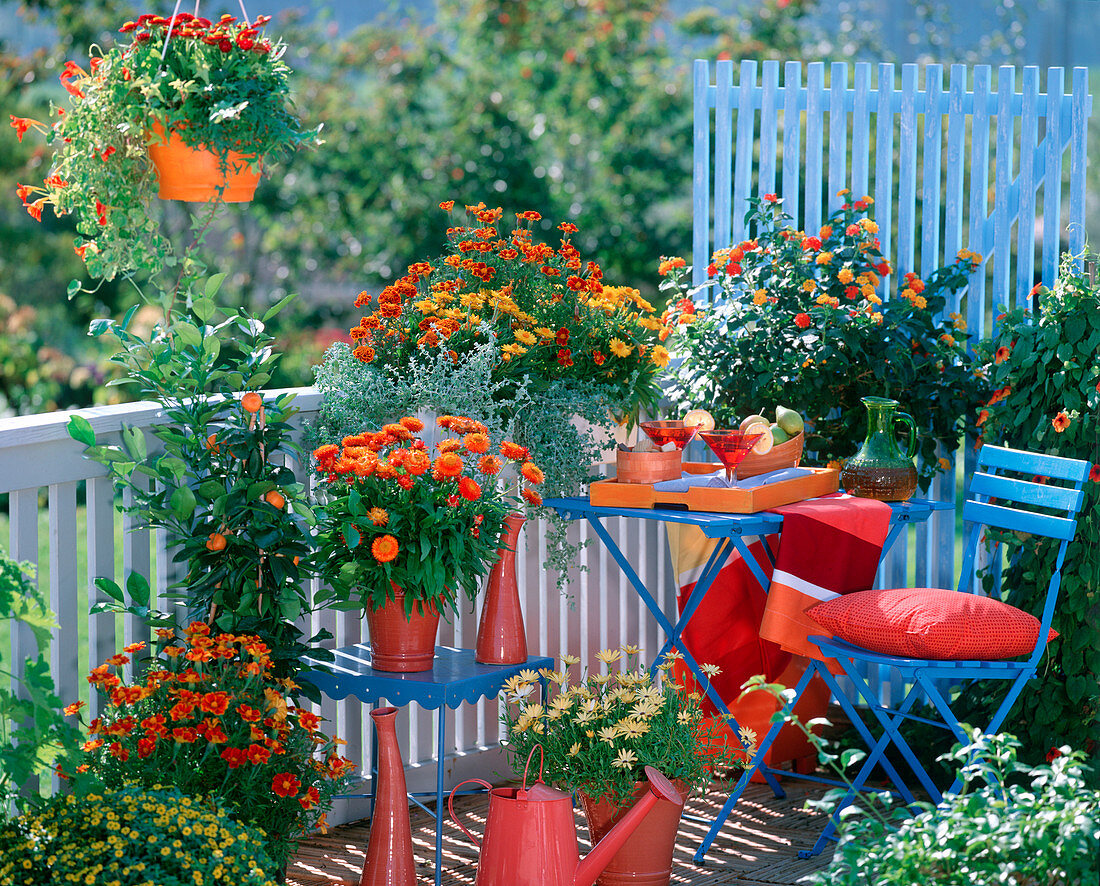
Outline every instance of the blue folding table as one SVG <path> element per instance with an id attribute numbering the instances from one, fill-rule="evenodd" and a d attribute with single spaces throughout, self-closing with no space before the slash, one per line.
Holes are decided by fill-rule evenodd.
<path id="1" fill-rule="evenodd" d="M 410 793 L 410 799 L 426 812 L 432 813 L 417 797 L 435 797 L 435 885 L 440 886 L 441 876 L 445 741 L 447 709 L 455 709 L 464 702 L 475 703 L 480 699 L 496 697 L 510 678 L 525 670 L 554 669 L 554 659 L 535 655 L 519 665 L 492 665 L 475 662 L 475 650 L 437 646 L 431 671 L 400 673 L 372 669 L 370 644 L 357 644 L 333 650 L 335 661 L 331 663 L 307 662 L 329 670 L 312 670 L 308 677 L 324 694 L 336 700 L 344 700 L 350 695 L 373 708 L 383 699 L 400 707 L 414 701 L 424 709 L 439 710 L 437 732 L 437 782 L 435 792 Z M 372 819 L 376 782 L 377 739 L 373 738 L 369 766 L 372 775 L 371 792 L 363 796 L 370 798 Z"/>
<path id="2" fill-rule="evenodd" d="M 736 550 L 743 559 L 761 588 L 767 593 L 770 582 L 766 572 L 750 551 L 746 539 L 779 533 L 783 520 L 782 514 L 767 512 L 744 514 L 701 512 L 659 507 L 648 509 L 593 506 L 587 497 L 545 499 L 545 505 L 554 509 L 564 518 L 572 520 L 586 519 L 668 638 L 653 660 L 652 670 L 671 648 L 677 649 L 719 713 L 727 717 L 734 735 L 740 730 L 726 703 L 713 688 L 682 639 L 683 632 L 698 608 L 714 580 Z M 698 526 L 705 536 L 717 542 L 678 618 L 673 622 L 662 608 L 656 593 L 646 585 L 601 521 L 612 516 Z M 891 503 L 890 528 L 882 550 L 883 557 L 908 525 L 928 520 L 934 511 L 955 508 L 949 503 L 915 499 L 907 502 Z M 730 812 L 744 785 L 740 785 L 713 824 L 696 855 L 698 863 Z M 765 778 L 778 799 L 786 795 L 775 776 L 792 773 L 771 768 L 754 758 L 749 764 Z M 762 546 L 773 568 L 774 556 L 769 544 Z M 798 776 L 809 780 L 828 781 L 810 776 Z M 762 745 L 755 754 L 758 758 L 765 750 Z"/>

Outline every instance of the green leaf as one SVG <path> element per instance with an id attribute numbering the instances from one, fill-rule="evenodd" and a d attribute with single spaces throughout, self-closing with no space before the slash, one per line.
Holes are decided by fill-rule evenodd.
<path id="1" fill-rule="evenodd" d="M 71 299 L 80 292 L 81 288 L 80 280 L 74 279 L 67 284 L 67 297 Z"/>
<path id="2" fill-rule="evenodd" d="M 123 426 L 121 433 L 123 445 L 126 451 L 135 462 L 143 462 L 147 456 L 147 451 L 143 432 L 139 429 L 128 426 Z"/>
<path id="3" fill-rule="evenodd" d="M 170 504 L 173 511 L 180 519 L 186 520 L 194 513 L 197 503 L 195 496 L 191 489 L 186 486 L 181 486 L 174 491 L 170 500 Z"/>
<path id="4" fill-rule="evenodd" d="M 296 292 L 285 296 L 269 308 L 264 314 L 262 318 L 262 322 L 266 323 L 279 313 L 285 307 L 297 297 Z"/>
<path id="5" fill-rule="evenodd" d="M 179 321 L 173 325 L 173 331 L 184 346 L 201 347 L 203 342 L 203 337 L 201 332 L 196 326 L 189 322 L 185 321 Z"/>
<path id="6" fill-rule="evenodd" d="M 360 532 L 357 527 L 349 523 L 344 523 L 342 529 L 344 536 L 349 548 L 355 548 L 361 543 L 362 537 Z"/>
<path id="7" fill-rule="evenodd" d="M 205 289 L 205 297 L 211 299 L 215 296 L 219 289 L 227 274 L 223 272 L 213 275 L 207 282 Z"/>
<path id="8" fill-rule="evenodd" d="M 150 589 L 147 578 L 137 572 L 133 571 L 129 573 L 126 582 L 126 586 L 127 592 L 132 600 L 140 606 L 148 606 L 150 598 Z"/>
<path id="9" fill-rule="evenodd" d="M 68 424 L 68 431 L 71 438 L 87 446 L 94 446 L 96 442 L 95 433 L 89 421 L 84 417 L 77 415 L 73 415 Z"/>
<path id="10" fill-rule="evenodd" d="M 193 301 L 192 310 L 194 314 L 201 322 L 205 324 L 209 322 L 216 312 L 217 308 L 215 302 L 209 298 L 203 297 Z"/>

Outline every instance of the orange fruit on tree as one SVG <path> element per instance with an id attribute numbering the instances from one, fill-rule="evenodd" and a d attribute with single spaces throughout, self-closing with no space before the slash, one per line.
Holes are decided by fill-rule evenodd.
<path id="1" fill-rule="evenodd" d="M 206 439 L 205 444 L 206 448 L 215 454 L 219 452 L 219 448 L 217 441 L 216 433 L 211 433 Z"/>
<path id="2" fill-rule="evenodd" d="M 218 532 L 214 532 L 210 534 L 206 543 L 206 548 L 211 551 L 216 552 L 222 551 L 226 548 L 227 542 L 225 536 Z"/>
<path id="3" fill-rule="evenodd" d="M 264 495 L 264 500 L 279 511 L 285 506 L 285 497 L 277 490 L 271 490 Z"/>
<path id="4" fill-rule="evenodd" d="M 246 412 L 253 413 L 257 412 L 262 406 L 262 399 L 260 395 L 253 391 L 245 394 L 242 398 L 241 402 L 242 406 Z"/>

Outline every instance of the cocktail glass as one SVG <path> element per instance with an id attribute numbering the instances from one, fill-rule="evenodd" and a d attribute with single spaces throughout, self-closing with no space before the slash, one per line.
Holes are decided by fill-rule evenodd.
<path id="1" fill-rule="evenodd" d="M 737 478 L 737 467 L 763 435 L 762 432 L 751 433 L 746 431 L 731 429 L 716 429 L 711 431 L 700 431 L 699 435 L 725 466 L 727 482 L 734 482 Z"/>
<path id="2" fill-rule="evenodd" d="M 697 431 L 697 426 L 677 420 L 640 421 L 640 426 L 643 430 L 658 447 L 662 447 L 670 441 L 674 443 L 677 450 L 682 451 L 685 447 L 694 437 Z"/>

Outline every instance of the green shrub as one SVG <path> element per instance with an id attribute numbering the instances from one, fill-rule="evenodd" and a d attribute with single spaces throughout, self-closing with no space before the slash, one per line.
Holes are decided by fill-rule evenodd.
<path id="1" fill-rule="evenodd" d="M 923 883 L 939 886 L 988 886 L 1011 883 L 1019 886 L 1091 886 L 1096 883 L 1100 845 L 1100 792 L 1087 788 L 1082 752 L 1060 749 L 1050 763 L 1031 768 L 1016 761 L 1019 743 L 1009 735 L 984 736 L 976 729 L 970 746 L 958 746 L 946 757 L 962 769 L 965 785 L 960 795 L 946 797 L 938 807 L 919 802 L 920 813 L 910 818 L 899 808 L 890 822 L 871 814 L 842 820 L 840 841 L 830 866 L 813 877 L 815 886 L 912 886 Z M 969 762 L 975 750 L 983 757 L 978 763 Z"/>
<path id="2" fill-rule="evenodd" d="M 132 786 L 99 794 L 56 796 L 39 811 L 17 818 L 0 828 L 0 883 L 25 886 L 71 882 L 139 886 L 272 886 L 277 867 L 263 849 L 263 831 L 236 823 L 222 806 L 182 795 L 177 789 L 160 787 L 150 790 Z"/>

